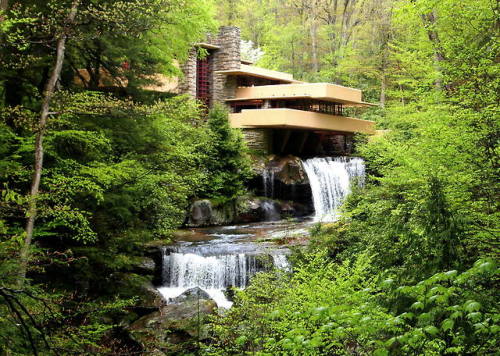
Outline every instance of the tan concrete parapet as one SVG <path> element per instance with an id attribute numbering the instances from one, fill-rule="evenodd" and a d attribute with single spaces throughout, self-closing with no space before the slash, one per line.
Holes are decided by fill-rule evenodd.
<path id="1" fill-rule="evenodd" d="M 303 83 L 294 79 L 292 74 L 266 69 L 250 65 L 241 64 L 239 69 L 221 71 L 217 71 L 218 74 L 235 75 L 250 76 L 279 81 L 290 83 Z"/>
<path id="2" fill-rule="evenodd" d="M 337 116 L 313 112 L 283 108 L 277 109 L 254 109 L 242 110 L 242 113 L 229 114 L 230 123 L 233 128 L 281 128 L 335 131 L 339 132 L 375 134 L 375 122 L 371 121 L 341 116 Z"/>
<path id="3" fill-rule="evenodd" d="M 314 99 L 341 103 L 347 106 L 371 106 L 376 104 L 367 103 L 362 101 L 362 94 L 361 90 L 328 83 L 299 83 L 295 84 L 286 84 L 248 87 L 241 87 L 237 89 L 235 98 L 227 101 L 237 101 L 261 99 Z"/>

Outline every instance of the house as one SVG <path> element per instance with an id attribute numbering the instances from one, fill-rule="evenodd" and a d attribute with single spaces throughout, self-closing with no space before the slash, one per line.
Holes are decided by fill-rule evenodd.
<path id="1" fill-rule="evenodd" d="M 250 148 L 269 154 L 293 154 L 299 156 L 312 156 L 351 153 L 354 133 L 375 134 L 374 122 L 350 117 L 344 114 L 346 107 L 365 107 L 373 105 L 362 101 L 362 92 L 357 89 L 326 83 L 307 83 L 295 80 L 291 74 L 256 67 L 241 59 L 240 46 L 240 28 L 224 26 L 216 36 L 209 36 L 205 42 L 196 44 L 191 52 L 188 60 L 181 66 L 185 77 L 179 82 L 178 91 L 195 97 L 210 107 L 218 102 L 227 105 L 230 111 L 229 119 L 232 127 L 242 129 Z M 203 48 L 204 56 L 198 55 Z"/>
<path id="2" fill-rule="evenodd" d="M 209 35 L 205 42 L 194 45 L 187 60 L 180 67 L 184 74 L 183 78 L 168 78 L 160 74 L 152 77 L 157 84 L 144 86 L 143 89 L 158 92 L 188 94 L 204 103 L 209 108 L 218 103 L 226 105 L 230 112 L 229 119 L 232 127 L 242 129 L 249 148 L 267 154 L 291 154 L 301 157 L 308 157 L 326 155 L 351 154 L 353 146 L 353 138 L 356 133 L 375 134 L 375 122 L 349 117 L 345 114 L 345 109 L 351 107 L 365 107 L 373 105 L 362 101 L 362 92 L 358 89 L 327 83 L 308 83 L 295 80 L 291 74 L 260 68 L 241 58 L 241 40 L 239 27 L 223 26 L 216 35 Z M 115 87 L 124 87 L 128 85 L 126 78 L 114 78 L 102 69 L 98 73 L 98 79 L 94 79 L 100 88 Z M 92 80 L 86 68 L 78 71 L 75 81 L 77 85 L 88 87 Z"/>

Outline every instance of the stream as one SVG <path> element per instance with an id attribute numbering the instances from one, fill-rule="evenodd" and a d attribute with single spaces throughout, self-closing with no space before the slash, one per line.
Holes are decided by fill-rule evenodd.
<path id="1" fill-rule="evenodd" d="M 287 257 L 290 252 L 288 248 L 278 244 L 281 240 L 297 236 L 306 236 L 313 221 L 309 220 L 291 221 L 286 220 L 239 225 L 204 228 L 196 228 L 182 231 L 178 236 L 175 244 L 163 249 L 163 268 L 162 272 L 163 286 L 158 289 L 167 301 L 180 295 L 187 290 L 195 287 L 199 287 L 209 294 L 220 308 L 229 308 L 232 304 L 224 294 L 228 287 L 246 288 L 250 279 L 255 273 L 273 268 L 285 270 L 290 268 Z"/>
<path id="2" fill-rule="evenodd" d="M 315 215 L 306 219 L 280 220 L 280 213 L 276 211 L 272 203 L 262 206 L 267 222 L 228 226 L 189 229 L 181 230 L 177 235 L 175 243 L 162 249 L 162 286 L 157 289 L 168 302 L 190 289 L 198 287 L 206 292 L 217 304 L 221 308 L 230 308 L 232 304 L 226 293 L 229 287 L 245 288 L 254 274 L 274 268 L 285 270 L 291 269 L 287 257 L 291 251 L 285 246 L 293 237 L 295 243 L 306 242 L 310 227 L 317 222 L 333 222 L 339 217 L 339 209 L 346 196 L 350 193 L 352 184 L 363 184 L 365 169 L 363 160 L 355 157 L 318 157 L 301 161 L 310 183 L 315 211 Z M 264 187 L 267 196 L 273 197 L 275 173 L 263 174 Z"/>

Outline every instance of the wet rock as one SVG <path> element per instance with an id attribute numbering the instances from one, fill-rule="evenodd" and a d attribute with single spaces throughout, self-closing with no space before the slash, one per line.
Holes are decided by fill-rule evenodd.
<path id="1" fill-rule="evenodd" d="M 191 206 L 189 212 L 186 225 L 190 227 L 198 227 L 218 225 L 224 225 L 233 223 L 235 221 L 236 209 L 237 211 L 235 202 L 230 202 L 223 204 L 214 204 L 209 200 L 200 200 L 194 202 Z"/>
<path id="2" fill-rule="evenodd" d="M 236 201 L 223 204 L 214 204 L 208 200 L 197 201 L 192 204 L 186 225 L 190 227 L 217 226 L 226 225 L 241 222 L 256 222 L 264 220 L 260 205 L 260 201 L 257 199 L 243 197 L 245 198 L 240 198 Z"/>
<path id="3" fill-rule="evenodd" d="M 132 340 L 138 343 L 149 354 L 159 351 L 165 352 L 172 355 L 190 348 L 194 346 L 197 339 L 202 340 L 206 339 L 208 335 L 207 317 L 216 312 L 216 305 L 214 301 L 205 299 L 195 299 L 187 297 L 182 303 L 165 305 L 158 311 L 149 314 L 142 317 L 130 325 L 127 330 Z"/>
<path id="4" fill-rule="evenodd" d="M 143 266 L 148 268 L 148 272 L 147 274 L 152 276 L 152 282 L 154 286 L 162 285 L 162 266 L 163 254 L 164 246 L 171 241 L 163 241 L 162 240 L 163 244 L 158 243 L 153 245 L 148 245 L 144 247 L 144 253 L 147 259 L 142 260 Z"/>
<path id="5" fill-rule="evenodd" d="M 175 298 L 173 298 L 169 300 L 169 304 L 177 304 L 196 301 L 199 299 L 204 300 L 211 300 L 210 296 L 205 291 L 198 287 L 197 287 L 192 288 L 187 290 L 179 296 Z"/>
<path id="6" fill-rule="evenodd" d="M 314 210 L 311 206 L 291 201 L 280 201 L 279 204 L 280 204 L 281 216 L 282 218 L 297 217 L 303 217 L 312 214 Z"/>
<path id="7" fill-rule="evenodd" d="M 158 310 L 159 309 L 166 304 L 164 299 L 155 287 L 150 283 L 144 283 L 137 291 L 137 296 L 139 299 L 137 306 L 138 307 L 146 309 Z"/>
<path id="8" fill-rule="evenodd" d="M 279 203 L 275 201 L 271 200 L 262 200 L 260 206 L 261 209 L 263 214 L 263 220 L 266 221 L 277 221 L 281 219 L 281 207 Z"/>
<path id="9" fill-rule="evenodd" d="M 312 194 L 307 175 L 300 158 L 292 155 L 282 156 L 272 155 L 267 157 L 266 161 L 259 160 L 255 169 L 258 175 L 249 182 L 249 188 L 257 194 L 257 195 L 273 199 L 287 201 L 292 201 L 306 206 L 310 206 L 312 211 Z"/>
<path id="10" fill-rule="evenodd" d="M 235 202 L 229 202 L 227 203 L 213 206 L 212 213 L 211 225 L 227 225 L 232 223 L 235 221 L 237 208 Z"/>
<path id="11" fill-rule="evenodd" d="M 153 258 L 147 257 L 140 257 L 136 263 L 132 266 L 132 272 L 142 275 L 154 275 L 156 266 L 155 261 Z"/>
<path id="12" fill-rule="evenodd" d="M 212 224 L 213 216 L 213 212 L 212 203 L 208 200 L 200 200 L 195 202 L 191 205 L 190 212 L 188 218 L 188 226 L 207 226 Z"/>
<path id="13" fill-rule="evenodd" d="M 247 199 L 240 198 L 238 202 L 238 208 L 236 222 L 241 223 L 248 223 L 262 221 L 263 216 L 262 214 L 261 203 L 260 199 L 256 198 L 245 198 Z"/>
<path id="14" fill-rule="evenodd" d="M 221 226 L 242 223 L 248 223 L 268 221 L 276 221 L 288 217 L 302 217 L 310 214 L 314 212 L 309 184 L 296 184 L 288 185 L 276 180 L 275 195 L 283 198 L 282 200 L 263 197 L 240 197 L 236 201 L 223 204 L 216 205 L 209 200 L 203 200 L 197 201 L 192 204 L 186 224 L 189 227 Z M 301 179 L 299 172 L 293 179 Z M 291 181 L 291 176 L 287 176 L 286 180 Z"/>
<path id="15" fill-rule="evenodd" d="M 234 288 L 232 287 L 227 287 L 223 292 L 225 296 L 230 302 L 234 302 L 234 299 L 236 295 L 236 292 Z"/>
<path id="16" fill-rule="evenodd" d="M 304 184 L 308 184 L 307 175 L 303 167 L 301 159 L 295 156 L 289 155 L 288 156 L 282 157 L 276 156 L 272 158 L 267 167 L 269 169 L 273 170 L 275 174 L 275 178 L 280 181 L 285 185 Z"/>

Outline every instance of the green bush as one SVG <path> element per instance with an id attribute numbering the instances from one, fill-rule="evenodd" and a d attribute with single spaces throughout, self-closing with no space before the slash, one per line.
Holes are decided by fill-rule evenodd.
<path id="1" fill-rule="evenodd" d="M 499 317 L 494 288 L 499 270 L 492 260 L 478 260 L 472 268 L 462 273 L 455 270 L 440 272 L 415 284 L 400 286 L 391 278 L 373 277 L 370 259 L 363 255 L 354 261 L 335 264 L 319 253 L 306 255 L 306 260 L 296 268 L 292 277 L 278 272 L 258 275 L 247 290 L 238 293 L 233 308 L 215 320 L 213 325 L 214 341 L 206 348 L 207 355 L 242 355 L 246 354 L 267 355 L 395 355 L 494 354 L 498 343 Z"/>
<path id="2" fill-rule="evenodd" d="M 209 174 L 209 178 L 205 189 L 205 195 L 210 198 L 222 203 L 234 200 L 246 192 L 245 184 L 248 179 L 252 177 L 252 169 L 247 147 L 239 130 L 231 128 L 228 119 L 228 111 L 218 104 L 209 112 L 207 124 L 210 139 L 209 156 L 204 166 Z"/>

